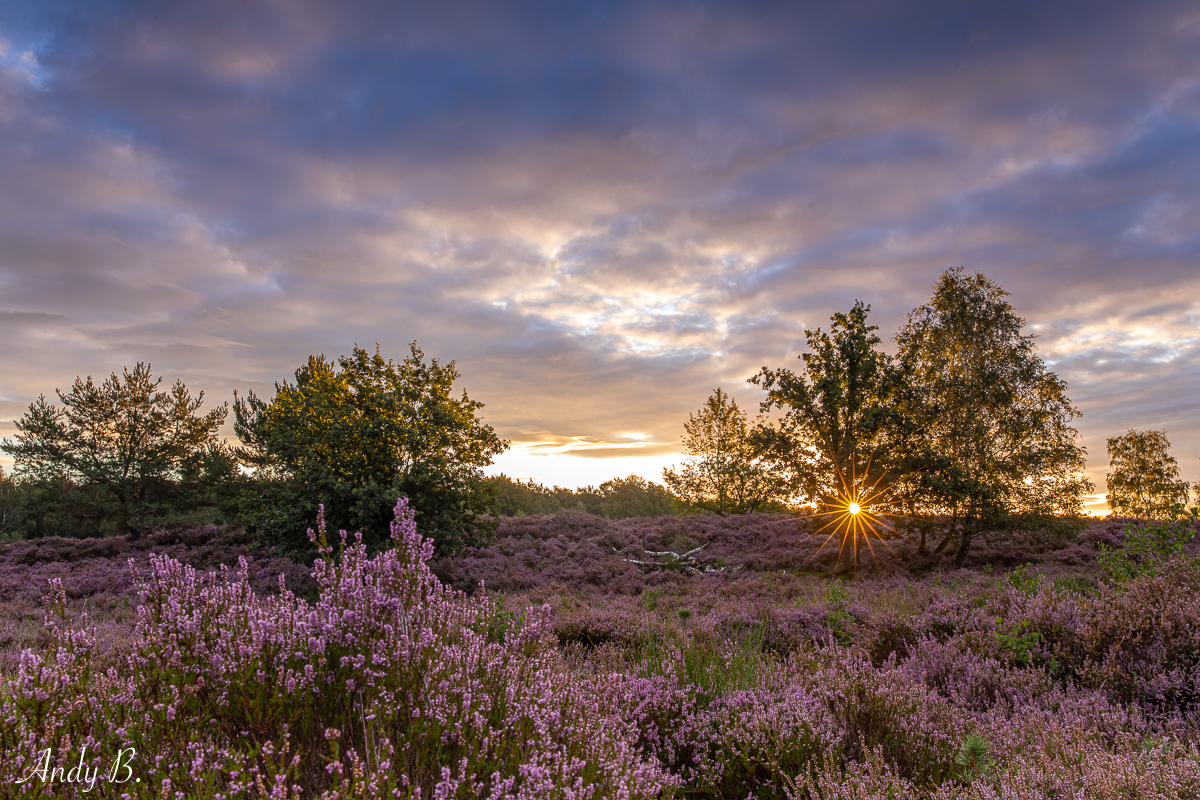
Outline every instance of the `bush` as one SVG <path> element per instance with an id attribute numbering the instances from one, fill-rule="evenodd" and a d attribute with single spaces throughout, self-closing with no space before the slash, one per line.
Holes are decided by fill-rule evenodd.
<path id="1" fill-rule="evenodd" d="M 309 551 L 304 532 L 318 502 L 324 505 L 332 522 L 364 533 L 370 547 L 386 546 L 391 509 L 396 497 L 405 496 L 442 556 L 483 543 L 489 530 L 477 519 L 487 511 L 481 468 L 509 446 L 477 414 L 483 406 L 463 393 L 455 398 L 452 386 L 459 376 L 455 363 L 427 362 L 414 341 L 409 356 L 399 363 L 358 347 L 335 362 L 313 355 L 295 373 L 295 383 L 276 384 L 276 394 L 269 402 L 253 395 L 234 398 L 235 431 L 246 446 L 237 452 L 245 463 L 257 466 L 271 484 L 244 506 L 244 520 L 265 542 L 298 554 Z"/>
<path id="2" fill-rule="evenodd" d="M 1126 523 L 1121 550 L 1114 550 L 1104 543 L 1099 545 L 1100 554 L 1098 559 L 1108 580 L 1118 584 L 1143 574 L 1154 575 L 1164 561 L 1183 557 L 1184 548 L 1195 536 L 1194 521 L 1200 518 L 1200 508 L 1184 509 L 1182 504 L 1174 504 L 1164 519 Z"/>
<path id="3" fill-rule="evenodd" d="M 682 507 L 670 492 L 661 486 L 635 475 L 604 481 L 597 489 L 589 486 L 574 490 L 557 486 L 550 488 L 533 481 L 514 481 L 503 474 L 486 479 L 482 484 L 491 497 L 489 503 L 497 515 L 509 517 L 550 514 L 568 510 L 577 510 L 611 519 L 622 519 L 638 517 L 656 517 L 673 513 Z"/>
<path id="4" fill-rule="evenodd" d="M 438 563 L 475 590 L 470 598 L 448 590 L 427 570 L 429 549 L 402 512 L 392 548 L 372 558 L 357 538 L 321 549 L 308 601 L 266 584 L 271 571 L 289 570 L 292 593 L 300 566 L 254 553 L 223 574 L 203 576 L 199 569 L 238 561 L 246 536 L 214 528 L 126 540 L 43 540 L 0 546 L 0 728 L 0 781 L 27 774 L 51 745 L 55 765 L 72 766 L 83 744 L 110 761 L 115 748 L 137 746 L 140 787 L 106 785 L 90 796 L 160 796 L 211 797 L 309 797 L 420 795 L 580 798 L 631 797 L 977 800 L 1072 796 L 1189 800 L 1200 795 L 1200 567 L 1175 557 L 1123 583 L 1088 583 L 1100 567 L 1065 576 L 1049 558 L 1002 575 L 961 570 L 922 578 L 862 575 L 835 583 L 817 576 L 743 571 L 692 576 L 640 571 L 620 554 L 698 546 L 729 555 L 804 543 L 794 521 L 768 517 L 670 518 L 612 521 L 573 511 L 502 520 L 502 535 L 491 548 Z M 46 629 L 25 601 L 37 583 L 59 577 Z M 131 556 L 145 596 L 134 625 L 121 595 L 132 587 Z M 56 784 L 42 794 L 83 797 L 80 787 Z M 500 598 L 482 591 L 482 581 L 521 590 Z M 68 624 L 61 613 L 72 606 L 90 613 L 82 624 Z M 1092 529 L 1106 537 L 1118 523 L 1102 522 Z"/>

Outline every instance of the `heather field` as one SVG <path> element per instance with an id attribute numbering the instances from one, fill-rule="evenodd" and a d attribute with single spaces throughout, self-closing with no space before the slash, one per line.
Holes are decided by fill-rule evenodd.
<path id="1" fill-rule="evenodd" d="M 863 552 L 859 572 L 832 577 L 837 551 L 818 553 L 812 522 L 765 514 L 610 520 L 577 512 L 502 519 L 492 545 L 436 561 L 401 504 L 390 549 L 374 554 L 335 535 L 312 568 L 258 550 L 238 531 L 210 528 L 133 540 L 31 540 L 0 546 L 0 782 L 13 797 L 866 798 L 1193 798 L 1200 795 L 1200 579 L 1190 527 L 1168 530 L 1177 546 L 1157 547 L 1124 520 L 1027 520 L 990 533 L 961 568 L 933 551 L 947 529 L 945 519 L 901 526 Z"/>

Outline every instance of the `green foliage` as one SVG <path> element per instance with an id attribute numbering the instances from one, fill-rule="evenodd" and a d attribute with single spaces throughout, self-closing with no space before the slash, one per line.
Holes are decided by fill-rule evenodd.
<path id="1" fill-rule="evenodd" d="M 826 623 L 838 644 L 842 646 L 849 646 L 852 642 L 852 629 L 856 621 L 853 615 L 845 609 L 851 596 L 841 581 L 828 581 L 825 586 L 824 599 L 831 609 L 826 614 Z"/>
<path id="2" fill-rule="evenodd" d="M 679 503 L 670 492 L 660 485 L 646 480 L 637 475 L 605 481 L 597 488 L 588 486 L 575 490 L 557 486 L 549 488 L 532 480 L 527 481 L 513 480 L 503 474 L 483 480 L 483 486 L 489 497 L 488 504 L 492 512 L 500 516 L 521 516 L 551 514 L 566 510 L 578 510 L 612 519 L 639 517 L 655 517 L 675 513 L 678 509 Z"/>
<path id="3" fill-rule="evenodd" d="M 1097 590 L 1097 586 L 1091 579 L 1084 576 L 1067 576 L 1054 579 L 1053 584 L 1055 588 L 1063 592 L 1083 595 L 1094 594 Z"/>
<path id="4" fill-rule="evenodd" d="M 147 482 L 139 502 L 131 510 L 122 507 L 115 496 L 102 485 L 81 485 L 64 478 L 53 481 L 14 481 L 16 535 L 26 538 L 56 536 L 81 538 L 172 529 L 196 528 L 211 524 L 228 525 L 237 524 L 241 497 L 254 487 L 254 481 L 237 470 L 237 462 L 224 446 L 218 444 L 206 458 L 214 467 L 195 474 L 184 473 L 179 479 Z"/>
<path id="5" fill-rule="evenodd" d="M 1039 573 L 1031 573 L 1032 564 L 1027 564 L 1016 567 L 1010 575 L 1008 580 L 1010 585 L 1029 597 L 1036 595 L 1042 583 L 1043 575 Z"/>
<path id="6" fill-rule="evenodd" d="M 236 475 L 236 461 L 217 439 L 217 430 L 229 411 L 224 404 L 202 415 L 203 391 L 193 398 L 182 382 L 176 382 L 168 391 L 158 391 L 162 380 L 152 378 L 149 364 L 140 363 L 97 384 L 77 377 L 69 393 L 58 392 L 61 408 L 40 397 L 17 422 L 14 440 L 4 439 L 0 447 L 14 458 L 17 478 L 24 484 L 21 524 L 27 535 L 95 535 L 146 531 L 177 507 L 211 505 L 210 498 L 197 498 L 192 490 L 203 484 L 210 487 Z"/>
<path id="7" fill-rule="evenodd" d="M 691 414 L 685 423 L 684 452 L 691 457 L 679 470 L 664 469 L 663 476 L 668 488 L 685 503 L 694 508 L 723 515 L 749 513 L 785 497 L 788 493 L 782 477 L 760 459 L 748 423 L 747 416 L 728 395 L 718 387 L 697 414 Z"/>
<path id="8" fill-rule="evenodd" d="M 1183 557 L 1184 548 L 1195 536 L 1194 522 L 1200 515 L 1200 508 L 1184 508 L 1183 504 L 1175 503 L 1166 510 L 1165 519 L 1127 524 L 1124 529 L 1124 539 L 1121 549 L 1115 550 L 1104 544 L 1100 544 L 1098 560 L 1104 571 L 1107 580 L 1111 583 L 1124 583 L 1141 575 L 1155 575 L 1166 561 Z"/>
<path id="9" fill-rule="evenodd" d="M 526 481 L 514 480 L 502 474 L 484 479 L 482 485 L 489 495 L 488 505 L 493 514 L 509 517 L 549 514 L 576 507 L 576 492 L 560 487 L 548 488 L 532 480 Z"/>
<path id="10" fill-rule="evenodd" d="M 1037 513 L 1026 513 L 1005 515 L 992 521 L 989 526 L 988 535 L 998 534 L 1011 539 L 1018 538 L 1036 547 L 1047 549 L 1059 549 L 1076 540 L 1089 524 L 1089 518 L 1082 515 L 1057 515 Z"/>
<path id="11" fill-rule="evenodd" d="M 1107 439 L 1107 448 L 1112 472 L 1107 475 L 1108 503 L 1114 515 L 1157 518 L 1161 519 L 1169 516 L 1173 507 L 1187 502 L 1189 495 L 1189 484 L 1179 479 L 1179 469 L 1175 458 L 1169 455 L 1170 443 L 1164 430 L 1137 431 L 1130 429 L 1125 435 Z"/>
<path id="12" fill-rule="evenodd" d="M 995 619 L 996 626 L 995 635 L 1002 648 L 1008 652 L 1011 662 L 1017 666 L 1024 668 L 1031 664 L 1034 652 L 1042 640 L 1042 634 L 1031 630 L 1031 624 L 1029 620 L 1023 620 L 1012 626 L 1005 626 L 1004 621 L 1000 616 Z"/>
<path id="13" fill-rule="evenodd" d="M 679 643 L 660 633 L 648 631 L 636 650 L 633 673 L 641 677 L 666 677 L 677 685 L 693 689 L 698 705 L 703 707 L 730 692 L 751 690 L 758 686 L 767 670 L 779 664 L 764 648 L 764 632 L 762 626 L 754 626 L 735 640 L 718 641 L 705 635 L 686 637 Z"/>
<path id="14" fill-rule="evenodd" d="M 981 780 L 990 781 L 993 775 L 994 761 L 990 755 L 990 744 L 987 739 L 978 734 L 970 734 L 965 738 L 959 751 L 955 758 L 955 764 L 958 768 L 960 779 L 968 785 Z"/>
<path id="15" fill-rule="evenodd" d="M 601 483 L 596 493 L 600 496 L 600 505 L 601 515 L 609 519 L 618 519 L 640 517 L 657 517 L 672 513 L 676 501 L 671 492 L 660 485 L 646 480 L 635 474 L 625 478 L 617 478 Z"/>
<path id="16" fill-rule="evenodd" d="M 428 363 L 414 341 L 408 357 L 400 363 L 358 348 L 335 362 L 313 355 L 295 374 L 295 383 L 276 384 L 276 395 L 269 403 L 251 394 L 234 400 L 235 430 L 245 444 L 240 457 L 259 468 L 264 480 L 262 491 L 245 502 L 242 515 L 263 541 L 295 552 L 308 550 L 307 527 L 316 516 L 316 504 L 325 503 L 327 520 L 336 527 L 363 532 L 368 541 L 379 545 L 386 537 L 391 510 L 399 496 L 408 497 L 420 523 L 443 554 L 483 541 L 487 528 L 476 518 L 488 510 L 481 469 L 509 445 L 477 417 L 482 404 L 451 391 L 458 374 L 454 361 L 442 366 L 435 358 Z"/>
<path id="17" fill-rule="evenodd" d="M 777 425 L 762 425 L 756 432 L 756 443 L 777 472 L 786 476 L 789 487 L 809 500 L 827 502 L 844 490 L 843 481 L 853 477 L 874 485 L 888 469 L 888 438 L 896 419 L 893 403 L 896 375 L 889 357 L 879 349 L 878 327 L 866 324 L 869 307 L 858 300 L 848 314 L 834 313 L 828 334 L 819 329 L 805 332 L 809 352 L 800 356 L 806 367 L 800 375 L 784 368 L 772 370 L 764 367 L 749 380 L 769 393 L 761 410 L 782 409 L 784 415 Z"/>
<path id="18" fill-rule="evenodd" d="M 493 644 L 504 644 L 515 639 L 527 628 L 530 622 L 529 615 L 529 609 L 522 609 L 518 611 L 510 611 L 505 608 L 504 597 L 501 596 L 492 601 L 493 605 L 486 607 L 485 612 L 476 628 L 476 632 L 484 636 L 487 642 Z"/>
<path id="19" fill-rule="evenodd" d="M 0 468 L 0 541 L 16 538 L 21 526 L 23 518 L 23 499 L 20 487 Z"/>
<path id="20" fill-rule="evenodd" d="M 1025 322 L 1005 299 L 1008 293 L 981 274 L 968 275 L 959 267 L 943 273 L 930 302 L 913 311 L 896 338 L 905 388 L 903 410 L 913 432 L 907 447 L 915 460 L 927 462 L 920 477 L 930 512 L 948 513 L 965 521 L 957 557 L 964 560 L 972 539 L 987 524 L 1009 513 L 1077 513 L 1091 485 L 1083 476 L 1085 452 L 1070 421 L 1080 415 L 1066 396 L 1066 385 L 1036 354 L 1032 336 L 1021 333 Z"/>

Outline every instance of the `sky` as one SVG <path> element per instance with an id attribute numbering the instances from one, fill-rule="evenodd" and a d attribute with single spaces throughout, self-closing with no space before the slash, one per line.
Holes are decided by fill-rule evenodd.
<path id="1" fill-rule="evenodd" d="M 1098 494 L 1104 491 L 1105 440 L 1130 428 L 1167 429 L 1185 479 L 1200 478 L 1200 9 L 1195 3 L 1121 2 L 452 2 L 59 2 L 0 3 L 0 437 L 38 395 L 142 361 L 218 404 L 249 388 L 267 396 L 311 354 L 344 355 L 356 344 L 402 359 L 414 339 L 428 356 L 458 363 L 463 387 L 511 447 L 491 471 L 572 487 L 633 473 L 654 479 L 679 458 L 682 423 L 718 385 L 753 412 L 762 393 L 745 379 L 763 366 L 796 366 L 806 331 L 863 299 L 887 342 L 948 266 L 981 272 L 1007 289 L 1050 368 L 1067 381 Z"/>

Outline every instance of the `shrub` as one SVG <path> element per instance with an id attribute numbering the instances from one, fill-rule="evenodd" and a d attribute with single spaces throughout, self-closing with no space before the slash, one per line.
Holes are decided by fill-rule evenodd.
<path id="1" fill-rule="evenodd" d="M 408 357 L 398 362 L 355 346 L 350 354 L 334 361 L 314 355 L 295 372 L 295 383 L 277 383 L 275 395 L 269 402 L 250 393 L 234 401 L 235 431 L 245 446 L 237 455 L 272 479 L 263 492 L 242 505 L 243 521 L 258 532 L 263 541 L 300 554 L 308 551 L 304 532 L 318 501 L 327 504 L 331 519 L 365 533 L 370 546 L 386 546 L 391 507 L 397 495 L 407 497 L 424 529 L 443 555 L 485 542 L 490 531 L 477 517 L 487 511 L 481 468 L 509 446 L 477 414 L 484 404 L 470 400 L 465 391 L 455 398 L 452 388 L 459 375 L 455 362 L 427 361 L 414 341 Z"/>
<path id="2" fill-rule="evenodd" d="M 207 797 L 308 797 L 415 795 L 590 798 L 620 797 L 804 799 L 1115 797 L 1185 800 L 1200 796 L 1200 567 L 1178 556 L 1120 584 L 1091 582 L 1099 566 L 1064 575 L 1050 558 L 1003 575 L 962 570 L 923 578 L 862 575 L 836 583 L 811 575 L 745 572 L 694 576 L 642 572 L 621 554 L 699 546 L 724 555 L 789 546 L 804 539 L 794 522 L 773 517 L 677 518 L 614 522 L 576 511 L 506 520 L 495 545 L 437 565 L 474 589 L 470 597 L 448 590 L 429 570 L 428 547 L 402 512 L 390 549 L 372 558 L 356 538 L 320 545 L 309 601 L 294 596 L 299 565 L 245 549 L 245 534 L 213 528 L 157 534 L 144 540 L 42 540 L 0 546 L 0 657 L 0 780 L 27 774 L 46 747 L 54 746 L 55 764 L 69 768 L 86 744 L 89 758 L 135 745 L 141 787 L 104 786 L 88 796 L 166 796 Z M 47 578 L 58 578 L 43 630 L 25 598 Z M 145 596 L 139 610 L 123 603 L 135 580 L 129 557 Z M 1120 529 L 1104 520 L 1073 553 Z M 78 787 L 54 785 L 42 795 L 83 796 Z M 290 569 L 287 586 L 267 586 L 267 575 Z M 71 623 L 64 612 L 86 606 L 87 618 Z M 495 596 L 493 580 L 520 592 Z M 217 562 L 233 566 L 205 575 Z"/>
<path id="3" fill-rule="evenodd" d="M 313 567 L 320 598 L 311 606 L 282 588 L 278 595 L 260 598 L 251 588 L 246 564 L 210 579 L 170 558 L 153 556 L 130 652 L 122 669 L 99 673 L 92 667 L 90 635 L 54 620 L 65 599 L 59 586 L 47 606 L 54 641 L 41 657 L 26 651 L 16 675 L 0 683 L 0 780 L 7 784 L 29 772 L 31 755 L 49 748 L 56 762 L 69 763 L 83 744 L 94 754 L 133 748 L 141 755 L 141 784 L 121 787 L 135 796 L 238 797 L 276 796 L 551 797 L 571 786 L 578 797 L 654 797 L 672 784 L 662 771 L 639 760 L 605 688 L 570 676 L 548 641 L 544 612 L 495 636 L 500 607 L 486 598 L 467 599 L 442 586 L 426 567 L 433 546 L 417 535 L 408 506 L 400 501 L 392 528 L 393 548 L 370 559 L 360 537 L 348 545 L 344 532 L 336 559 L 320 525 L 320 559 Z M 37 782 L 21 784 L 18 795 L 35 796 Z"/>
<path id="4" fill-rule="evenodd" d="M 1143 574 L 1154 574 L 1162 562 L 1169 559 L 1182 557 L 1185 546 L 1195 537 L 1195 530 L 1192 524 L 1200 515 L 1200 508 L 1185 509 L 1181 504 L 1174 504 L 1170 509 L 1166 519 L 1134 522 L 1126 524 L 1121 550 L 1114 550 L 1103 543 L 1099 545 L 1100 553 L 1098 559 L 1108 580 L 1115 583 L 1121 583 Z"/>
<path id="5" fill-rule="evenodd" d="M 1098 599 L 1089 602 L 1088 611 L 1064 652 L 1085 687 L 1101 690 L 1118 701 L 1136 703 L 1153 717 L 1164 718 L 1180 713 L 1190 716 L 1194 723 L 1200 721 L 1200 571 L 1191 560 L 1175 559 L 1160 564 L 1156 573 L 1136 577 L 1119 589 L 1106 586 Z"/>

